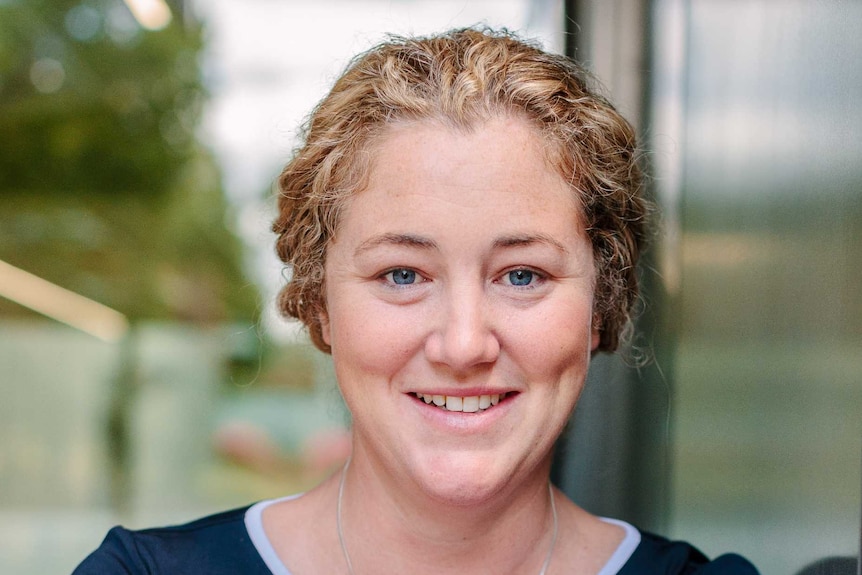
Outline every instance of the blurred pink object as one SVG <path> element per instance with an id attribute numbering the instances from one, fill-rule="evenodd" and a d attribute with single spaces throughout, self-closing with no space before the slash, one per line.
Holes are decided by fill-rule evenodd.
<path id="1" fill-rule="evenodd" d="M 330 428 L 315 433 L 306 439 L 301 449 L 303 465 L 306 470 L 311 473 L 322 473 L 342 465 L 350 455 L 352 446 L 352 440 L 350 431 L 342 428 Z"/>
<path id="2" fill-rule="evenodd" d="M 215 431 L 213 439 L 216 452 L 222 456 L 233 462 L 258 471 L 267 472 L 274 472 L 283 466 L 285 457 L 276 443 L 264 429 L 251 423 L 243 421 L 233 421 L 225 424 Z"/>

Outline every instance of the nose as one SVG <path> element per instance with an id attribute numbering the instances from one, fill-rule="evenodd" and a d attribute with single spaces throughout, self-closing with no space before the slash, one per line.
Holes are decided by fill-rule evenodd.
<path id="1" fill-rule="evenodd" d="M 450 290 L 449 295 L 440 307 L 436 328 L 430 333 L 425 345 L 426 358 L 433 363 L 445 365 L 455 372 L 464 373 L 482 365 L 493 363 L 498 358 L 500 351 L 500 343 L 492 325 L 493 311 L 481 288 L 477 286 Z"/>

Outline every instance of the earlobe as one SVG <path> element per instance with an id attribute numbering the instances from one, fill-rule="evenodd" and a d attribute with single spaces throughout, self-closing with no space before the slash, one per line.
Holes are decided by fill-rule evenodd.
<path id="1" fill-rule="evenodd" d="M 329 346 L 331 346 L 331 336 L 328 315 L 324 312 L 319 312 L 318 318 L 320 323 L 321 335 L 322 340 Z"/>
<path id="2" fill-rule="evenodd" d="M 595 352 L 599 345 L 601 340 L 601 331 L 600 329 L 601 323 L 600 319 L 598 315 L 594 314 L 592 319 L 591 334 L 591 352 Z"/>

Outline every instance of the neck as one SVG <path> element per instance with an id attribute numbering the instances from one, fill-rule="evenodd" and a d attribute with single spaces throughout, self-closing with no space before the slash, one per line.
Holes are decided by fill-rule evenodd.
<path id="1" fill-rule="evenodd" d="M 407 572 L 414 573 L 489 573 L 534 575 L 540 572 L 552 548 L 555 532 L 551 498 L 548 487 L 549 461 L 533 474 L 534 478 L 515 487 L 504 487 L 496 494 L 476 503 L 452 502 L 433 498 L 408 481 L 394 480 L 381 473 L 366 454 L 358 451 L 344 473 L 340 515 L 344 545 L 348 551 L 354 574 Z"/>

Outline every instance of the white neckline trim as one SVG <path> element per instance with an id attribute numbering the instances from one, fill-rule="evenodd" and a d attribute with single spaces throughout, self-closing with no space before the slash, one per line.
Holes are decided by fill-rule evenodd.
<path id="1" fill-rule="evenodd" d="M 279 498 L 261 501 L 250 507 L 246 512 L 244 518 L 246 529 L 253 544 L 262 559 L 273 575 L 292 575 L 280 559 L 265 532 L 262 521 L 262 512 L 271 505 L 280 502 L 298 498 L 302 493 Z"/>
<path id="2" fill-rule="evenodd" d="M 265 532 L 262 521 L 262 514 L 265 509 L 273 504 L 298 498 L 302 493 L 280 498 L 262 501 L 255 504 L 246 511 L 244 519 L 246 529 L 255 548 L 273 575 L 292 575 L 280 559 Z M 637 529 L 627 522 L 608 518 L 599 518 L 604 522 L 622 527 L 625 531 L 625 537 L 597 575 L 616 575 L 629 559 L 641 541 L 641 534 Z"/>
<path id="3" fill-rule="evenodd" d="M 635 527 L 628 523 L 620 520 L 605 518 L 599 518 L 605 522 L 622 527 L 626 533 L 624 538 L 613 554 L 599 572 L 598 575 L 616 575 L 628 561 L 641 541 L 641 534 Z"/>

